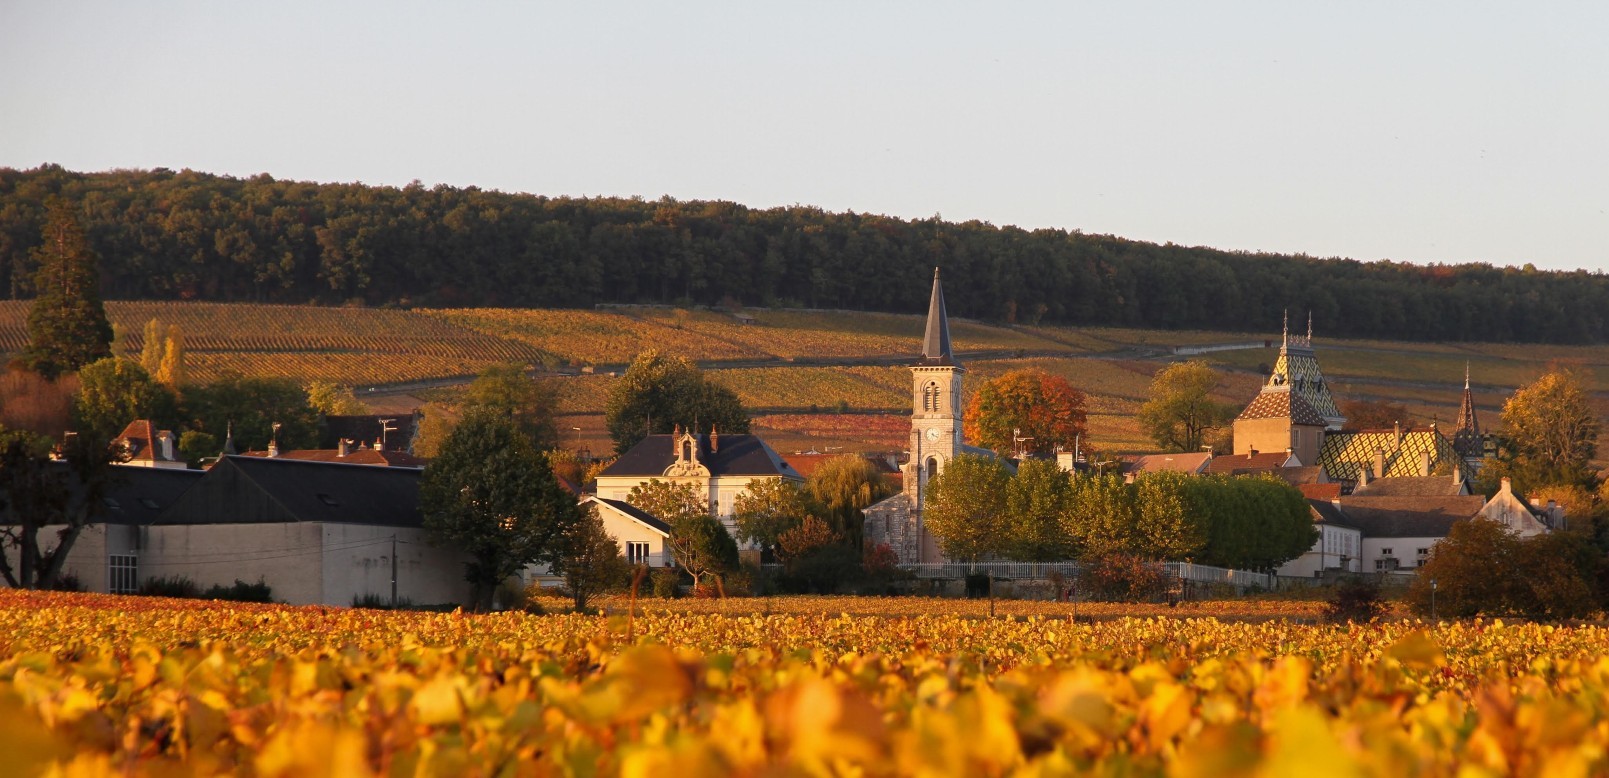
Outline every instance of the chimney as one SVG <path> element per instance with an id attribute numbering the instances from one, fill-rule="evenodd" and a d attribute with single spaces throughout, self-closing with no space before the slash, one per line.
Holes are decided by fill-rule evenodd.
<path id="1" fill-rule="evenodd" d="M 1259 452 L 1254 448 L 1248 448 L 1248 460 L 1257 456 Z"/>
<path id="2" fill-rule="evenodd" d="M 343 437 L 338 442 L 338 457 L 344 458 L 350 455 L 351 440 Z"/>
<path id="3" fill-rule="evenodd" d="M 1403 431 L 1400 421 L 1394 423 L 1395 450 L 1400 450 L 1403 440 Z"/>
<path id="4" fill-rule="evenodd" d="M 709 449 L 712 454 L 718 452 L 718 447 L 719 443 L 718 438 L 718 431 L 715 425 L 712 423 L 711 431 L 708 437 Z"/>
<path id="5" fill-rule="evenodd" d="M 269 458 L 277 458 L 280 454 L 279 448 L 277 443 L 277 439 L 271 439 L 267 450 Z"/>
<path id="6" fill-rule="evenodd" d="M 1360 468 L 1358 482 L 1359 487 L 1367 486 L 1371 479 L 1371 469 L 1366 466 Z"/>
<path id="7" fill-rule="evenodd" d="M 1512 494 L 1511 489 L 1511 482 L 1510 478 L 1505 476 L 1500 479 L 1500 485 L 1499 494 Z"/>
<path id="8" fill-rule="evenodd" d="M 1379 448 L 1376 452 L 1374 470 L 1374 477 L 1383 477 L 1386 472 L 1386 463 L 1385 452 L 1383 448 Z"/>
<path id="9" fill-rule="evenodd" d="M 1420 476 L 1429 476 L 1431 471 L 1431 465 L 1432 457 L 1430 451 L 1425 451 L 1421 453 L 1420 472 Z"/>
<path id="10" fill-rule="evenodd" d="M 1293 448 L 1288 446 L 1285 450 L 1287 457 L 1287 461 L 1294 456 L 1294 452 Z"/>
<path id="11" fill-rule="evenodd" d="M 1455 487 L 1461 487 L 1463 480 L 1463 474 L 1461 468 L 1457 467 L 1455 463 L 1452 474 L 1452 480 Z"/>
<path id="12" fill-rule="evenodd" d="M 157 436 L 158 448 L 157 452 L 159 460 L 170 461 L 175 461 L 174 450 L 174 437 L 172 432 L 167 430 L 161 430 Z"/>

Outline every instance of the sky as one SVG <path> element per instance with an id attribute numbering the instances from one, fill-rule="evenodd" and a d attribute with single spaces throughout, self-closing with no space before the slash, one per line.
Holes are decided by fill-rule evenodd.
<path id="1" fill-rule="evenodd" d="M 850 3 L 106 2 L 0 0 L 0 167 L 29 168 L 50 162 L 78 171 L 158 167 L 314 181 L 467 186 L 550 195 L 732 200 L 755 208 L 802 204 L 830 210 L 1073 230 L 1159 242 L 1355 259 L 1609 269 L 1609 3 L 1363 2 Z"/>

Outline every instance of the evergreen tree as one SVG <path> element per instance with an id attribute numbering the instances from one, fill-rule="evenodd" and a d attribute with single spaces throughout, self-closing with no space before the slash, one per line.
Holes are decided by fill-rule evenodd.
<path id="1" fill-rule="evenodd" d="M 94 361 L 111 355 L 112 329 L 101 302 L 97 261 L 89 249 L 75 211 L 65 201 L 57 200 L 49 204 L 49 215 L 43 231 L 43 243 L 32 252 L 38 267 L 34 282 L 36 297 L 28 317 L 29 345 L 22 355 L 23 365 L 49 378 L 73 371 Z"/>

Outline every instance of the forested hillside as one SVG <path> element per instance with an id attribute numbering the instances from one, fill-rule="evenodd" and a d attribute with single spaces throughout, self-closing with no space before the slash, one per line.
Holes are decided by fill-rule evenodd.
<path id="1" fill-rule="evenodd" d="M 401 188 L 277 181 L 266 174 L 247 179 L 165 170 L 80 174 L 49 166 L 28 172 L 0 168 L 0 296 L 32 297 L 30 248 L 40 240 L 44 200 L 55 193 L 80 203 L 109 298 L 428 306 L 577 307 L 603 303 L 747 304 L 915 312 L 925 308 L 931 267 L 944 268 L 951 314 L 1004 322 L 1255 331 L 1273 331 L 1287 307 L 1298 321 L 1311 309 L 1323 336 L 1453 341 L 1591 343 L 1609 341 L 1609 277 L 1596 273 L 1550 273 L 1482 265 L 1430 266 L 1218 251 L 1051 230 L 1028 231 L 976 222 L 914 221 L 801 207 L 755 210 L 734 203 L 553 198 L 438 186 Z"/>

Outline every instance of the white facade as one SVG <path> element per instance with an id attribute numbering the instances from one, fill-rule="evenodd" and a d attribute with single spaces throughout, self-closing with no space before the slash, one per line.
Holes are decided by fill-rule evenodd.
<path id="1" fill-rule="evenodd" d="M 418 606 L 470 602 L 470 589 L 464 577 L 466 558 L 460 553 L 431 545 L 424 529 L 324 522 L 284 522 L 253 524 L 194 524 L 156 525 L 142 529 L 146 537 L 138 554 L 140 579 L 187 576 L 201 588 L 263 581 L 271 587 L 273 599 L 299 605 L 311 604 L 349 606 L 366 594 L 389 600 L 392 589 L 392 550 L 395 537 L 397 596 Z"/>
<path id="2" fill-rule="evenodd" d="M 1277 575 L 1297 577 L 1314 577 L 1324 570 L 1343 570 L 1349 572 L 1359 572 L 1363 541 L 1362 534 L 1358 529 L 1316 522 L 1314 527 L 1320 531 L 1320 537 L 1311 549 L 1301 556 L 1282 565 L 1277 571 Z"/>
<path id="3" fill-rule="evenodd" d="M 1361 572 L 1367 573 L 1400 571 L 1411 572 L 1424 565 L 1433 547 L 1443 537 L 1365 537 L 1362 543 L 1363 552 Z"/>
<path id="4" fill-rule="evenodd" d="M 595 505 L 607 533 L 620 544 L 622 554 L 631 564 L 645 564 L 651 567 L 664 567 L 672 565 L 672 558 L 667 547 L 668 533 L 659 528 L 651 526 L 636 518 L 603 502 L 589 498 L 583 501 L 583 505 Z"/>

